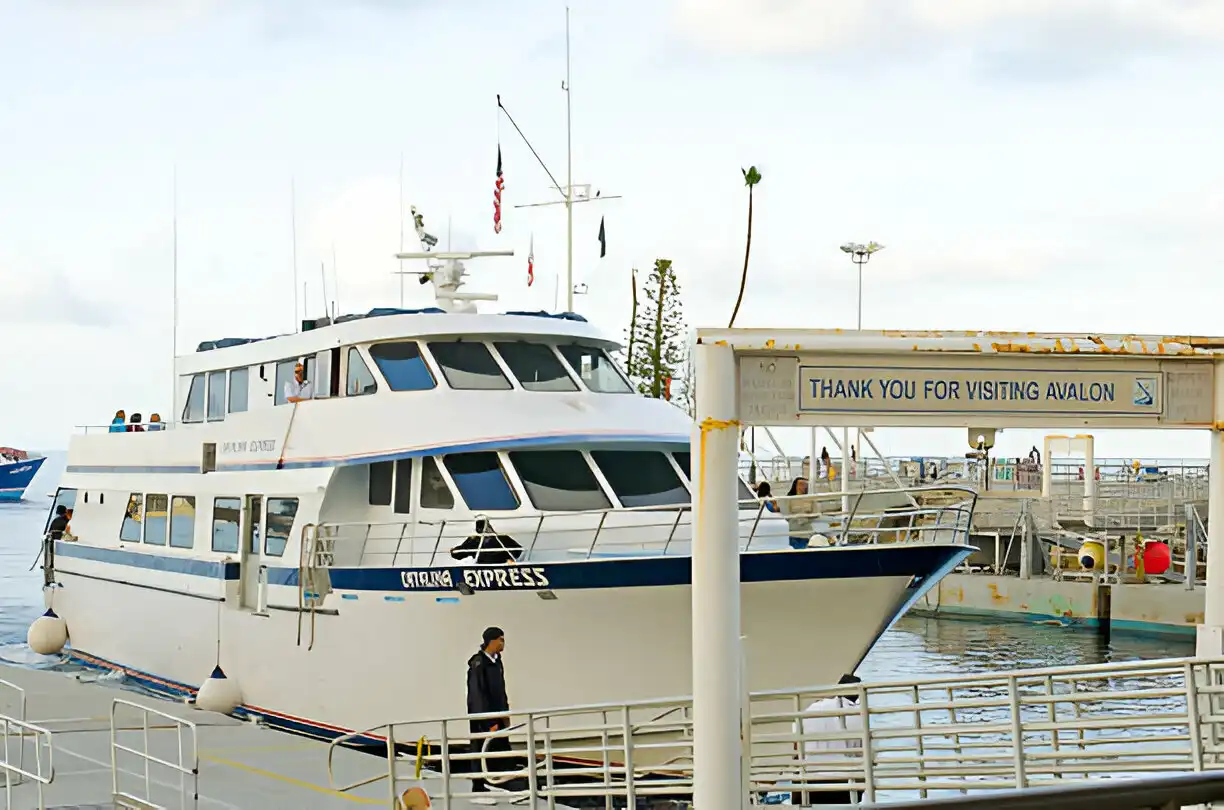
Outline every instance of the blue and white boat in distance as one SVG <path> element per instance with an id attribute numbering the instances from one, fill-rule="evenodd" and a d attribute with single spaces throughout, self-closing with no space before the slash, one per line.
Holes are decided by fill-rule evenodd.
<path id="1" fill-rule="evenodd" d="M 17 502 L 22 500 L 25 492 L 44 462 L 46 457 L 9 447 L 0 447 L 0 502 Z"/>

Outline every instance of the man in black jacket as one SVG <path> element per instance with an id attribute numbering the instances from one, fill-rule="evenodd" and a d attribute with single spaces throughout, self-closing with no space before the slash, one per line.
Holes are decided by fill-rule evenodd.
<path id="1" fill-rule="evenodd" d="M 469 714 L 482 714 L 494 712 L 508 712 L 509 708 L 504 671 L 501 655 L 505 645 L 504 632 L 499 627 L 489 627 L 483 632 L 481 649 L 469 659 L 467 678 L 467 710 Z M 472 734 L 482 734 L 507 729 L 509 717 L 470 719 L 470 730 Z M 509 738 L 503 737 L 472 739 L 473 751 L 483 749 L 491 754 L 510 751 Z M 473 763 L 477 771 L 494 771 L 507 769 L 509 763 L 506 757 L 490 756 L 484 762 L 477 760 Z M 473 792 L 483 792 L 489 790 L 485 779 L 476 777 L 473 781 Z"/>

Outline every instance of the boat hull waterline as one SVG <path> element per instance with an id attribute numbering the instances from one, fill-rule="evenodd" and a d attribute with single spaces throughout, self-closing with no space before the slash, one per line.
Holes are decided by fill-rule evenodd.
<path id="1" fill-rule="evenodd" d="M 298 569 L 269 568 L 269 608 L 263 616 L 241 605 L 239 564 L 209 562 L 58 542 L 56 546 L 58 587 L 48 590 L 48 601 L 67 623 L 72 655 L 87 665 L 123 670 L 137 683 L 166 694 L 189 697 L 218 662 L 243 693 L 241 712 L 259 714 L 268 724 L 325 738 L 395 722 L 461 715 L 465 712 L 465 665 L 486 626 L 503 627 L 507 637 L 506 667 L 512 706 L 539 708 L 672 697 L 691 693 L 691 562 L 685 557 L 443 569 L 331 569 L 334 590 L 322 609 L 299 614 Z M 753 691 L 832 682 L 856 668 L 882 633 L 970 551 L 955 543 L 755 552 L 741 555 L 742 633 L 747 637 L 749 686 Z M 445 585 L 458 580 L 478 583 L 469 596 Z"/>
<path id="2" fill-rule="evenodd" d="M 46 458 L 39 457 L 24 460 L 15 463 L 0 465 L 0 502 L 17 502 L 22 500 L 25 492 L 38 472 Z"/>

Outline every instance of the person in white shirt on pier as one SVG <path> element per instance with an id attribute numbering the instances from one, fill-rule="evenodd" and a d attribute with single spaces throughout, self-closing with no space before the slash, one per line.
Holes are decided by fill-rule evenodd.
<path id="1" fill-rule="evenodd" d="M 285 400 L 290 403 L 295 403 L 309 400 L 313 398 L 313 387 L 311 382 L 306 379 L 304 367 L 300 362 L 294 367 L 294 379 L 286 382 L 284 388 Z"/>
<path id="2" fill-rule="evenodd" d="M 804 738 L 817 734 L 844 734 L 848 732 L 861 732 L 863 727 L 858 708 L 859 694 L 852 693 L 825 698 L 808 706 L 805 712 L 845 712 L 850 709 L 853 713 L 818 717 L 806 717 L 801 721 Z M 837 785 L 842 789 L 830 790 L 794 791 L 806 795 L 798 801 L 792 800 L 792 804 L 813 805 L 844 805 L 861 803 L 861 791 L 850 789 L 851 774 L 847 772 L 830 771 L 826 773 L 806 773 L 805 780 L 809 786 Z M 861 757 L 862 741 L 858 737 L 851 739 L 806 739 L 802 744 L 805 767 L 818 772 L 821 765 L 832 764 L 844 757 L 849 765 Z M 839 681 L 839 685 L 858 685 L 862 679 L 852 674 L 846 674 Z"/>

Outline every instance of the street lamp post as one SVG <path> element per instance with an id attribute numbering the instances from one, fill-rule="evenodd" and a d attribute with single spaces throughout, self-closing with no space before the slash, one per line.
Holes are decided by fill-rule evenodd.
<path id="1" fill-rule="evenodd" d="M 857 243 L 847 243 L 840 246 L 841 251 L 849 255 L 857 267 L 858 273 L 857 310 L 856 329 L 862 330 L 862 295 L 863 265 L 867 263 L 873 254 L 883 249 L 884 245 L 871 241 L 865 244 Z M 841 490 L 843 494 L 843 509 L 849 511 L 849 478 L 848 471 L 851 463 L 849 443 L 849 428 L 843 428 L 842 441 L 842 473 Z M 858 428 L 855 432 L 855 445 L 861 445 L 861 441 Z"/>

